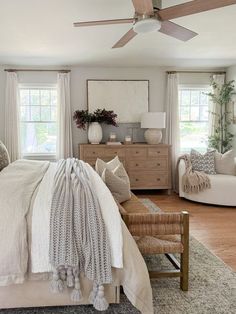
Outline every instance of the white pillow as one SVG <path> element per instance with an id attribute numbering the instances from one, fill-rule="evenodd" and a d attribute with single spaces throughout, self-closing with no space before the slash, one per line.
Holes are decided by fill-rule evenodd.
<path id="1" fill-rule="evenodd" d="M 105 168 L 102 174 L 102 178 L 105 183 L 111 192 L 114 198 L 120 203 L 122 203 L 130 199 L 131 197 L 130 185 L 130 181 L 127 173 L 122 163 L 112 171 L 108 169 Z"/>
<path id="2" fill-rule="evenodd" d="M 104 162 L 104 161 L 98 158 L 97 158 L 95 166 L 96 173 L 97 172 L 101 177 L 104 170 L 105 169 L 107 169 L 111 171 L 115 170 L 121 163 L 118 156 L 112 159 L 112 160 L 108 162 Z"/>
<path id="3" fill-rule="evenodd" d="M 235 151 L 231 150 L 227 152 L 223 154 L 222 154 L 218 152 L 215 152 L 215 165 L 216 171 L 218 174 L 235 175 L 235 165 L 234 156 L 234 152 Z"/>

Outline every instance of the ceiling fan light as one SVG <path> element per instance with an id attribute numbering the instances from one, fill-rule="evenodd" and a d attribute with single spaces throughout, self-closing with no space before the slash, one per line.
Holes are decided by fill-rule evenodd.
<path id="1" fill-rule="evenodd" d="M 157 19 L 153 18 L 148 18 L 146 19 L 138 20 L 133 26 L 133 30 L 137 33 L 144 33 L 155 32 L 159 30 L 160 30 L 161 26 L 161 22 Z"/>

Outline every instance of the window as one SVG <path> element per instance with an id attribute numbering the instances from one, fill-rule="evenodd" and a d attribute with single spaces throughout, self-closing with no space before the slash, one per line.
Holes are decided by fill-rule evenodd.
<path id="1" fill-rule="evenodd" d="M 57 133 L 57 92 L 56 87 L 26 87 L 20 87 L 20 98 L 21 142 L 21 147 L 23 156 L 48 155 L 56 155 Z"/>
<path id="2" fill-rule="evenodd" d="M 211 89 L 208 87 L 179 87 L 180 121 L 180 148 L 182 153 L 189 152 L 193 148 L 194 148 L 201 152 L 205 151 L 207 147 L 208 141 L 208 136 L 209 106 L 209 102 L 208 97 L 206 94 Z"/>

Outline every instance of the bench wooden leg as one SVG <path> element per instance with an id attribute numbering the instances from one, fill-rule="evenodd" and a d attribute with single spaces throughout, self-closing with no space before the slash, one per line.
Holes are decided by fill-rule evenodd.
<path id="1" fill-rule="evenodd" d="M 181 273 L 180 284 L 180 288 L 184 291 L 188 291 L 189 279 L 189 216 L 183 212 L 183 222 L 184 232 L 182 236 L 181 237 L 181 241 L 183 245 L 184 249 L 183 253 L 181 255 L 181 263 L 180 267 Z"/>
<path id="2" fill-rule="evenodd" d="M 189 274 L 189 268 L 188 261 L 188 257 L 186 257 L 184 253 L 182 254 L 181 255 L 181 271 L 180 284 L 180 288 L 184 291 L 188 291 Z"/>

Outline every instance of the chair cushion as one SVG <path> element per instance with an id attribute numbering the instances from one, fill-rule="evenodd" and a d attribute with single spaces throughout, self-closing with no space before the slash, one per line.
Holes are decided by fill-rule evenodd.
<path id="1" fill-rule="evenodd" d="M 134 236 L 134 238 L 141 253 L 145 255 L 146 254 L 156 254 L 175 253 L 183 253 L 184 249 L 179 236 L 141 236 L 143 237 Z"/>

